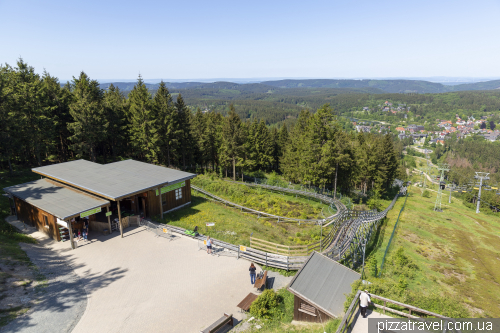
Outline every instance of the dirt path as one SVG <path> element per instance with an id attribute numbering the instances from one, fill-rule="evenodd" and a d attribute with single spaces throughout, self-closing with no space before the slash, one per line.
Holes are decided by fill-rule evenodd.
<path id="1" fill-rule="evenodd" d="M 52 242 L 46 239 L 42 239 L 42 244 L 30 244 L 20 243 L 21 249 L 25 251 L 31 261 L 37 268 L 36 273 L 45 276 L 43 284 L 26 293 L 24 301 L 31 305 L 30 309 L 0 329 L 0 332 L 43 333 L 68 333 L 72 331 L 85 311 L 87 304 L 87 295 L 84 287 L 79 278 L 73 270 L 70 262 L 43 245 Z"/>

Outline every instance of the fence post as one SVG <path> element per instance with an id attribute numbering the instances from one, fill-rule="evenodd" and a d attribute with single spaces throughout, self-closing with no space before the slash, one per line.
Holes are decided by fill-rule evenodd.
<path id="1" fill-rule="evenodd" d="M 289 269 L 289 256 L 287 256 L 287 272 Z"/>
<path id="2" fill-rule="evenodd" d="M 238 245 L 237 261 L 239 258 L 240 252 L 240 248 Z"/>
<path id="3" fill-rule="evenodd" d="M 268 266 L 267 263 L 267 253 L 266 251 L 265 264 L 267 266 Z"/>

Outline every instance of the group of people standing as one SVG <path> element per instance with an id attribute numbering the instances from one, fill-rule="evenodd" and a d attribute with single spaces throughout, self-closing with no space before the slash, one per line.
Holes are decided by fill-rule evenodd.
<path id="1" fill-rule="evenodd" d="M 83 221 L 83 227 L 80 229 L 79 227 L 77 234 L 74 234 L 74 238 L 78 241 L 82 240 L 86 241 L 88 240 L 88 236 L 89 228 L 88 229 L 89 222 L 88 218 L 84 218 Z"/>

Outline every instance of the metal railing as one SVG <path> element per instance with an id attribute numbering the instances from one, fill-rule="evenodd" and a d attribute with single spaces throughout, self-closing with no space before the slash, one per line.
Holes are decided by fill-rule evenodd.
<path id="1" fill-rule="evenodd" d="M 395 185 L 400 187 L 400 191 L 395 197 L 389 206 L 383 212 L 369 211 L 352 211 L 340 208 L 334 219 L 329 223 L 323 224 L 323 226 L 333 225 L 327 235 L 318 242 L 307 245 L 307 251 L 295 251 L 292 246 L 287 247 L 287 252 L 279 250 L 286 246 L 253 238 L 254 246 L 256 241 L 262 245 L 268 245 L 263 247 L 264 251 L 250 246 L 235 245 L 212 238 L 211 239 L 214 246 L 235 254 L 238 259 L 243 258 L 259 264 L 286 270 L 298 270 L 307 259 L 310 253 L 317 250 L 337 261 L 352 259 L 352 267 L 357 263 L 364 248 L 361 248 L 362 241 L 366 244 L 377 225 L 394 205 L 401 192 L 405 193 L 406 189 L 400 180 Z M 206 240 L 206 236 L 202 235 L 194 236 L 186 233 L 186 229 L 179 227 L 158 223 L 143 219 L 138 224 L 145 227 L 157 236 L 167 237 L 169 231 L 172 239 L 172 232 L 194 238 L 200 241 Z M 215 196 L 204 190 L 191 186 L 196 190 L 211 196 Z M 237 207 L 243 209 L 243 206 L 232 204 Z M 275 249 L 270 247 L 276 247 L 276 253 L 270 252 Z M 226 199 L 218 198 L 228 203 Z"/>
<path id="2" fill-rule="evenodd" d="M 371 303 L 374 307 L 383 310 L 383 314 L 390 312 L 400 316 L 416 320 L 417 321 L 422 321 L 425 319 L 414 314 L 421 314 L 432 317 L 444 319 L 445 323 L 452 322 L 456 322 L 456 320 L 433 312 L 410 305 L 393 300 L 380 296 L 372 294 L 368 294 L 371 299 L 377 300 L 383 302 L 383 306 L 374 302 Z M 358 311 L 361 292 L 358 290 L 353 299 L 350 305 L 337 329 L 336 333 L 342 333 L 351 331 L 356 322 L 354 316 Z M 393 304 L 404 309 L 408 309 L 408 313 L 387 307 L 387 303 Z M 461 333 L 459 330 L 455 329 L 455 325 L 451 325 L 454 327 L 451 331 L 446 323 L 444 327 L 443 333 L 448 332 L 454 332 Z"/>

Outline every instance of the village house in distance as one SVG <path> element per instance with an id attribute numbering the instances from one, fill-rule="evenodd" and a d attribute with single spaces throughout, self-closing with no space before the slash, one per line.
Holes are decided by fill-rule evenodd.
<path id="1" fill-rule="evenodd" d="M 90 229 L 104 234 L 119 230 L 123 238 L 123 229 L 129 225 L 130 217 L 150 217 L 164 214 L 191 204 L 190 179 L 195 178 L 194 174 L 129 159 L 104 165 L 84 160 L 78 160 L 45 166 L 32 169 L 34 173 L 41 174 L 41 179 L 3 189 L 11 200 L 11 208 L 20 221 L 35 227 L 57 241 L 71 240 L 70 244 L 74 248 L 73 235 L 87 223 Z"/>

